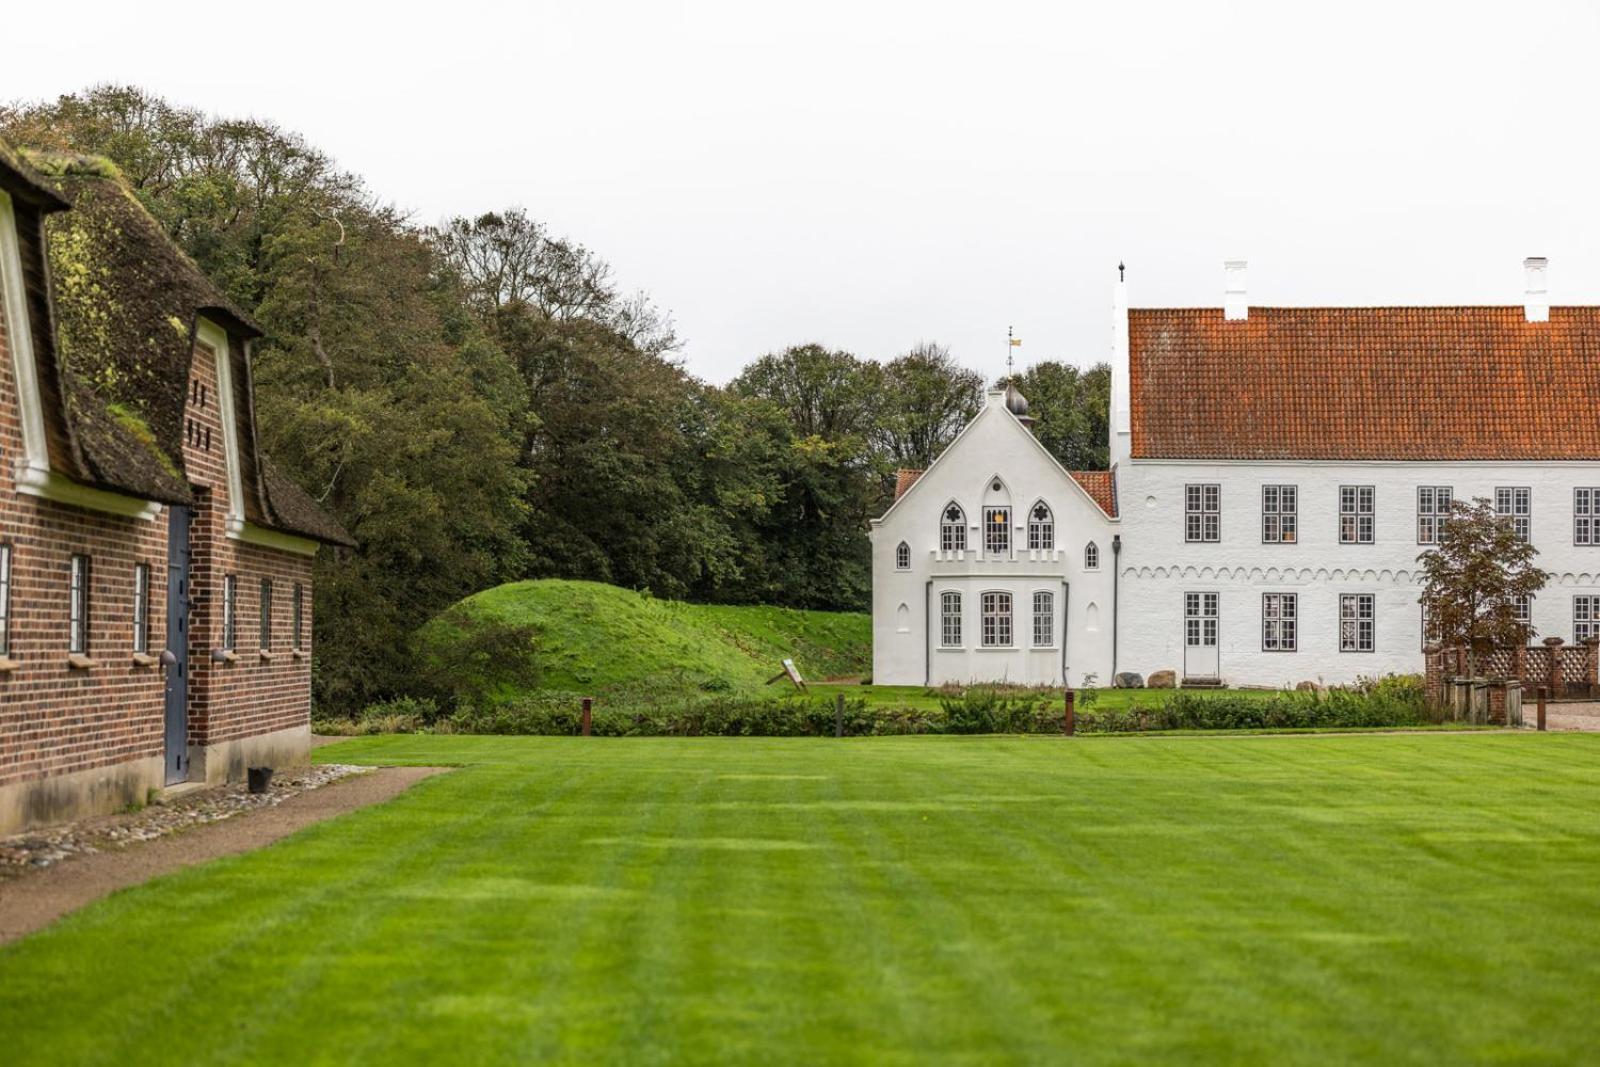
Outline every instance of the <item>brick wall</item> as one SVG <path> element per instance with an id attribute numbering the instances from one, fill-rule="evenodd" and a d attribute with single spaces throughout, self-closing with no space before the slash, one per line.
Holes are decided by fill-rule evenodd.
<path id="1" fill-rule="evenodd" d="M 149 563 L 149 649 L 155 654 L 167 645 L 167 510 L 154 521 L 114 517 L 16 493 L 14 463 L 24 455 L 13 365 L 0 318 L 0 541 L 12 545 L 10 670 L 0 672 L 0 788 L 164 755 L 165 681 L 160 667 L 134 664 L 134 567 Z M 199 490 L 191 534 L 193 611 L 190 628 L 189 751 L 310 724 L 311 559 L 227 538 L 228 489 L 214 354 L 198 347 L 185 412 L 184 467 Z M 89 669 L 75 669 L 68 662 L 70 559 L 77 552 L 91 557 Z M 234 661 L 213 663 L 211 651 L 222 647 L 222 585 L 229 573 L 239 578 Z M 271 648 L 262 649 L 260 639 L 261 579 L 273 580 Z M 293 650 L 293 588 L 302 588 L 302 649 Z M 84 810 L 107 804 L 108 795 L 84 799 Z M 70 810 L 54 800 L 57 815 Z"/>

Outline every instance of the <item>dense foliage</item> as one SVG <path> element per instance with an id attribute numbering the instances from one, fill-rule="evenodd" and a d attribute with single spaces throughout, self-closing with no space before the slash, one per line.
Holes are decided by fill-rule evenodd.
<path id="1" fill-rule="evenodd" d="M 858 610 L 867 604 L 870 576 L 865 523 L 886 506 L 896 466 L 926 467 L 977 407 L 982 380 L 936 344 L 922 344 L 884 363 L 806 343 L 755 359 L 727 388 L 702 382 L 683 370 L 674 325 L 643 294 L 623 292 L 603 259 L 516 209 L 419 226 L 299 136 L 265 121 L 221 119 L 170 104 L 136 88 L 105 86 L 52 101 L 0 107 L 0 134 L 19 145 L 91 153 L 112 159 L 140 199 L 198 264 L 268 329 L 256 365 L 258 415 L 266 451 L 337 515 L 361 544 L 354 552 L 324 553 L 318 563 L 316 697 L 323 710 L 347 711 L 407 689 L 414 629 L 461 597 L 501 582 L 538 577 L 587 578 L 697 601 Z M 1045 363 L 1024 377 L 1044 441 L 1071 467 L 1104 465 L 1106 372 Z"/>
<path id="2" fill-rule="evenodd" d="M 1519 604 L 1525 604 L 1543 588 L 1550 575 L 1532 563 L 1538 552 L 1531 542 L 1519 537 L 1512 518 L 1499 514 L 1493 502 L 1480 496 L 1471 502 L 1453 500 L 1448 520 L 1441 523 L 1437 545 L 1418 556 L 1425 582 L 1421 597 L 1427 613 L 1429 637 L 1451 647 L 1466 647 L 1469 659 L 1469 673 L 1476 674 L 1479 657 L 1496 647 L 1520 647 L 1528 643 L 1536 633 L 1519 612 Z"/>

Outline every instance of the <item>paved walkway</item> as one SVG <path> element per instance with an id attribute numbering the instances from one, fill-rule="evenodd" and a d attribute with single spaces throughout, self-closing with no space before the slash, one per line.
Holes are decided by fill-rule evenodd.
<path id="1" fill-rule="evenodd" d="M 1586 701 L 1582 702 L 1547 702 L 1547 729 L 1554 731 L 1579 731 L 1600 732 L 1600 702 Z M 1523 718 L 1526 725 L 1531 726 L 1536 723 L 1536 702 L 1525 694 L 1523 704 Z"/>

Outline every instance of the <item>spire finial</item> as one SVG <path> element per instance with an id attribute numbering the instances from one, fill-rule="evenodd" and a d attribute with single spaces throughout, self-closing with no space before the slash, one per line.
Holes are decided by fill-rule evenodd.
<path id="1" fill-rule="evenodd" d="M 1119 277 L 1119 282 L 1125 281 L 1125 264 L 1120 260 L 1118 265 Z"/>

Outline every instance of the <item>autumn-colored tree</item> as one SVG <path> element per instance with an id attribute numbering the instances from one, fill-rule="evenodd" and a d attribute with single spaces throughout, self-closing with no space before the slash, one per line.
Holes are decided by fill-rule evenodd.
<path id="1" fill-rule="evenodd" d="M 1538 549 L 1518 536 L 1511 519 L 1497 513 L 1489 499 L 1479 497 L 1469 503 L 1456 500 L 1442 527 L 1437 545 L 1417 556 L 1426 580 L 1420 600 L 1426 608 L 1430 635 L 1448 647 L 1463 647 L 1467 650 L 1470 673 L 1476 674 L 1479 656 L 1494 648 L 1523 645 L 1535 634 L 1531 626 L 1519 619 L 1518 603 L 1535 595 L 1546 583 L 1550 575 L 1532 564 Z"/>

